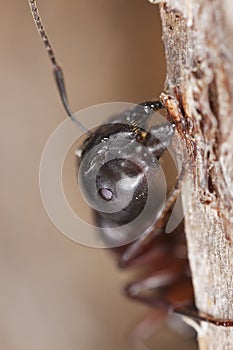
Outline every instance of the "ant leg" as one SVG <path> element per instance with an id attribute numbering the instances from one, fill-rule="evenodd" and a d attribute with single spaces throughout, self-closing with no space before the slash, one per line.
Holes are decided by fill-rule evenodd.
<path id="1" fill-rule="evenodd" d="M 208 314 L 196 311 L 196 310 L 188 308 L 189 307 L 182 307 L 176 306 L 172 308 L 174 312 L 184 316 L 186 316 L 193 319 L 197 321 L 203 322 L 207 322 L 213 324 L 217 326 L 229 327 L 233 327 L 233 319 L 221 319 L 215 318 L 212 316 Z"/>
<path id="2" fill-rule="evenodd" d="M 143 106 L 145 111 L 146 112 L 148 113 L 152 111 L 150 110 L 156 111 L 162 109 L 164 109 L 164 106 L 161 100 L 156 100 L 154 101 L 148 101 L 140 103 L 139 105 Z"/>
<path id="3" fill-rule="evenodd" d="M 130 261 L 127 265 L 128 266 L 119 266 L 122 267 L 127 267 L 135 268 L 145 266 L 151 266 L 152 264 L 155 266 L 161 266 L 161 263 L 168 258 L 171 257 L 175 250 L 172 243 L 173 243 L 170 236 L 169 238 L 169 242 L 168 239 L 164 240 L 165 236 L 166 235 L 158 235 L 153 241 L 151 245 L 147 250 L 143 251 L 143 254 L 142 254 L 131 260 Z"/>
<path id="4" fill-rule="evenodd" d="M 187 264 L 185 260 L 175 257 L 167 257 L 165 263 L 166 267 L 160 268 L 155 271 L 151 272 L 139 279 L 131 283 L 126 286 L 125 291 L 128 297 L 132 299 L 140 301 L 145 304 L 155 308 L 163 307 L 170 308 L 171 303 L 166 300 L 173 300 L 172 293 L 173 289 L 170 287 L 176 283 L 181 279 L 182 281 L 187 279 L 184 269 Z M 157 294 L 147 292 L 161 287 L 166 288 L 167 292 L 164 288 L 163 296 L 164 298 Z M 184 296 L 180 294 L 179 288 L 175 288 L 175 294 L 177 298 L 183 300 Z M 179 281 L 178 285 L 181 283 Z"/>
<path id="5" fill-rule="evenodd" d="M 174 307 L 172 306 L 178 303 L 181 305 L 187 304 L 189 302 L 190 306 L 193 301 L 193 296 L 190 279 L 185 277 L 174 283 L 173 283 L 163 289 L 163 293 L 164 297 L 159 296 L 154 293 L 154 295 L 149 294 L 145 295 L 137 295 L 130 290 L 130 285 L 126 291 L 128 296 L 132 299 L 139 301 L 155 309 L 142 321 L 136 326 L 130 334 L 129 340 L 131 345 L 133 346 L 133 350 L 148 350 L 142 342 L 146 340 L 162 326 L 162 323 L 166 323 L 170 317 L 175 315 Z M 184 330 L 187 329 L 183 325 Z"/>
<path id="6" fill-rule="evenodd" d="M 152 135 L 150 136 L 146 143 L 146 147 L 159 159 L 164 152 L 168 147 L 170 144 L 174 134 L 175 130 L 175 125 L 168 121 L 166 122 L 161 122 L 152 126 L 149 131 L 149 135 Z M 149 114 L 154 111 L 160 110 L 165 108 L 161 100 L 157 100 L 153 101 L 149 101 L 139 104 L 139 106 L 142 106 L 144 110 L 147 114 Z"/>
<path id="7" fill-rule="evenodd" d="M 175 130 L 175 126 L 169 122 L 164 122 L 162 123 L 157 123 L 150 128 L 147 137 L 145 144 L 149 151 L 155 155 L 158 160 L 168 148 L 171 143 Z"/>
<path id="8" fill-rule="evenodd" d="M 145 267 L 147 269 L 151 267 L 156 267 L 156 270 L 161 267 L 165 268 L 171 259 L 172 258 L 178 258 L 184 261 L 188 266 L 184 269 L 190 277 L 190 273 L 191 275 L 188 265 L 187 249 L 186 249 L 184 233 L 182 229 L 182 224 L 170 235 L 164 234 L 163 230 L 158 236 L 156 236 L 153 240 L 149 246 L 139 255 L 133 259 L 123 266 L 119 266 L 122 268 L 141 268 Z M 117 255 L 120 257 L 128 247 L 124 250 L 121 250 L 121 253 Z"/>
<path id="9" fill-rule="evenodd" d="M 159 329 L 162 324 L 166 321 L 170 307 L 170 304 L 165 301 L 159 297 L 149 297 L 141 295 L 138 289 L 143 288 L 142 284 L 147 280 L 139 282 L 132 283 L 126 287 L 125 291 L 128 297 L 131 299 L 142 302 L 147 305 L 151 306 L 155 309 L 130 332 L 128 339 L 131 346 L 133 350 L 147 350 L 148 348 L 144 345 L 144 341 L 148 339 L 155 331 Z M 166 274 L 165 275 L 161 274 L 157 276 L 157 283 L 161 283 L 163 278 Z"/>
<path id="10" fill-rule="evenodd" d="M 130 349 L 135 350 L 148 350 L 148 348 L 144 343 L 145 339 L 146 340 L 154 333 L 160 328 L 165 321 L 167 316 L 167 312 L 164 310 L 161 309 L 157 310 L 153 310 L 150 314 L 146 316 L 146 318 L 138 323 L 130 333 L 127 338 L 130 346 Z"/>
<path id="11" fill-rule="evenodd" d="M 150 244 L 154 237 L 160 233 L 162 229 L 166 226 L 168 214 L 176 200 L 180 192 L 183 179 L 185 175 L 185 170 L 184 165 L 178 178 L 175 186 L 168 196 L 164 206 L 157 214 L 155 218 L 154 223 L 143 233 L 142 237 L 133 243 L 129 247 L 120 259 L 119 264 L 120 267 L 125 267 L 129 265 L 131 260 L 134 259 L 144 251 Z"/>
<path id="12" fill-rule="evenodd" d="M 153 275 L 149 275 L 143 279 L 133 282 L 126 287 L 127 296 L 136 301 L 141 302 L 155 309 L 146 319 L 138 324 L 133 331 L 130 338 L 131 342 L 134 346 L 133 349 L 140 350 L 146 349 L 144 346 L 142 341 L 147 339 L 151 335 L 159 328 L 162 322 L 165 322 L 173 311 L 173 303 L 177 303 L 177 301 L 181 304 L 187 303 L 188 300 L 192 301 L 192 292 L 190 292 L 190 279 L 183 275 L 183 268 L 179 261 L 175 262 L 172 258 L 166 269 L 155 272 Z M 162 291 L 156 291 L 156 289 L 163 287 Z"/>
<path id="13" fill-rule="evenodd" d="M 140 103 L 135 105 L 133 109 L 127 110 L 120 114 L 117 119 L 116 115 L 109 121 L 113 120 L 115 122 L 123 123 L 135 126 L 135 128 L 140 127 L 144 128 L 145 126 L 144 122 L 145 123 L 152 114 L 153 112 L 164 108 L 162 101 L 158 100 L 154 100 L 156 101 L 151 101 Z"/>

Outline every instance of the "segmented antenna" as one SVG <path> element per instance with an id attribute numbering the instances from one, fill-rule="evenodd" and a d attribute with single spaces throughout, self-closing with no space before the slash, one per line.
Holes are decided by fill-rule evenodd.
<path id="1" fill-rule="evenodd" d="M 91 134 L 92 133 L 88 130 L 76 119 L 71 111 L 68 101 L 65 85 L 63 72 L 61 68 L 57 62 L 55 56 L 55 54 L 49 41 L 44 28 L 41 21 L 38 10 L 35 0 L 28 0 L 32 15 L 37 28 L 40 35 L 47 51 L 50 60 L 52 64 L 53 71 L 55 79 L 57 85 L 61 100 L 66 112 L 73 122 L 83 131 L 87 134 Z"/>

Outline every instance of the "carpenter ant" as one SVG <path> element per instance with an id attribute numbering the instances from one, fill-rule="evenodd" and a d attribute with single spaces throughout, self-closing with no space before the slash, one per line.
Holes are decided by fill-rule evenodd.
<path id="1" fill-rule="evenodd" d="M 126 244 L 120 235 L 116 245 L 116 238 L 112 233 L 112 229 L 122 225 L 126 225 L 137 217 L 144 208 L 148 195 L 148 185 L 147 181 L 151 176 L 151 168 L 155 174 L 159 166 L 158 161 L 169 145 L 174 135 L 175 125 L 168 122 L 154 125 L 146 132 L 149 118 L 154 111 L 164 108 L 162 101 L 158 100 L 141 103 L 132 109 L 128 110 L 117 116 L 108 123 L 100 126 L 94 133 L 86 129 L 74 116 L 70 109 L 65 88 L 63 73 L 56 60 L 53 50 L 40 20 L 35 0 L 28 0 L 35 23 L 45 45 L 53 70 L 60 97 L 67 114 L 71 119 L 87 136 L 79 153 L 79 162 L 81 167 L 83 161 L 88 155 L 89 151 L 95 148 L 101 151 L 102 156 L 99 160 L 94 158 L 82 172 L 84 189 L 88 192 L 88 183 L 93 180 L 96 184 L 96 199 L 104 205 L 119 209 L 112 212 L 106 212 L 96 209 L 94 213 L 105 240 L 111 247 Z M 233 326 L 233 320 L 220 320 L 185 307 L 186 304 L 194 304 L 193 290 L 185 247 L 185 238 L 179 226 L 172 235 L 165 235 L 164 231 L 170 211 L 179 194 L 185 171 L 183 167 L 174 188 L 168 196 L 164 205 L 157 213 L 152 223 L 143 229 L 142 235 L 132 243 L 122 247 L 114 248 L 119 257 L 119 264 L 120 268 L 143 266 L 149 269 L 148 274 L 139 280 L 129 284 L 125 290 L 129 297 L 149 305 L 154 308 L 153 313 L 137 327 L 137 337 L 145 337 L 144 330 L 147 334 L 155 330 L 155 325 L 166 319 L 171 312 L 190 317 L 198 321 L 203 321 L 226 327 Z M 125 208 L 120 206 L 122 199 L 118 194 L 123 194 L 132 199 Z M 123 151 L 120 156 L 107 158 L 109 152 L 117 153 L 120 146 Z M 96 165 L 99 170 L 95 178 L 92 171 Z M 127 234 L 133 236 L 135 227 L 133 225 Z M 132 154 L 134 157 L 136 152 L 137 162 L 132 162 Z M 144 148 L 149 152 L 150 160 L 144 152 Z M 131 146 L 122 148 L 126 144 Z"/>

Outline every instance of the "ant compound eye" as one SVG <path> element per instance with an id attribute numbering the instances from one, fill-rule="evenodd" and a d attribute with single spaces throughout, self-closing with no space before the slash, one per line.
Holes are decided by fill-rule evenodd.
<path id="1" fill-rule="evenodd" d="M 108 202 L 112 200 L 113 196 L 113 194 L 111 190 L 107 188 L 103 188 L 99 190 L 98 193 L 100 197 L 104 200 Z"/>

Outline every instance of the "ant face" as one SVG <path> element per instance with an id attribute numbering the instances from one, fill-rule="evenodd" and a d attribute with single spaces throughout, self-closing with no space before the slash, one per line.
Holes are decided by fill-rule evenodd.
<path id="1" fill-rule="evenodd" d="M 96 203 L 91 203 L 93 208 L 110 221 L 119 225 L 123 225 L 133 220 L 144 207 L 147 197 L 148 186 L 147 181 L 152 165 L 155 175 L 157 172 L 158 163 L 155 157 L 146 150 L 144 146 L 136 141 L 136 136 L 133 130 L 129 125 L 123 124 L 113 124 L 111 123 L 101 127 L 97 130 L 94 138 L 90 138 L 88 143 L 85 144 L 81 153 L 79 179 L 82 187 L 85 191 L 87 197 L 96 200 Z"/>

